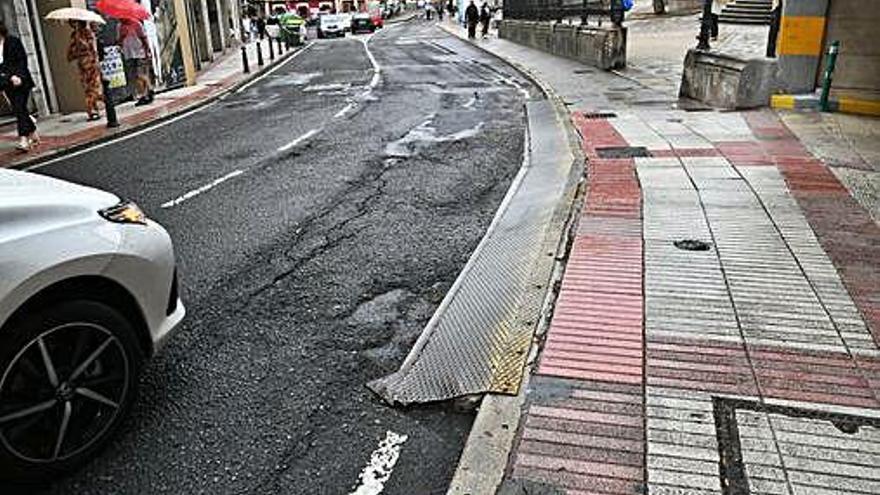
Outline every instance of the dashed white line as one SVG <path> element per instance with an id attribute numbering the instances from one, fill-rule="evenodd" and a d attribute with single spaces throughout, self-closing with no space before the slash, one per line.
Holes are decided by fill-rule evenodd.
<path id="1" fill-rule="evenodd" d="M 209 108 L 214 106 L 217 102 L 216 100 L 193 109 L 185 110 L 181 114 L 171 118 L 148 126 L 144 128 L 119 137 L 110 139 L 92 146 L 51 159 L 24 168 L 25 171 L 32 171 L 52 164 L 60 161 L 72 158 L 124 141 L 128 140 L 176 122 Z"/>
<path id="2" fill-rule="evenodd" d="M 379 495 L 384 489 L 385 484 L 390 479 L 395 465 L 399 457 L 402 444 L 407 441 L 408 437 L 388 430 L 385 438 L 373 452 L 369 463 L 360 474 L 360 485 L 348 495 Z"/>
<path id="3" fill-rule="evenodd" d="M 234 92 L 237 94 L 245 91 L 261 80 L 267 77 L 291 61 L 310 49 L 315 42 L 311 41 L 304 46 L 304 47 L 282 62 L 252 80 L 239 88 Z"/>
<path id="4" fill-rule="evenodd" d="M 334 118 L 340 118 L 344 116 L 350 111 L 355 108 L 356 105 L 353 103 L 349 103 L 338 112 L 334 115 Z"/>
<path id="5" fill-rule="evenodd" d="M 320 132 L 320 129 L 313 129 L 298 137 L 292 141 L 278 148 L 278 151 L 282 152 L 287 151 L 296 146 L 304 142 Z"/>
<path id="6" fill-rule="evenodd" d="M 161 208 L 165 209 L 173 207 L 207 191 L 235 177 L 244 174 L 243 170 L 238 169 L 227 174 L 203 186 L 188 192 L 172 200 L 162 204 Z"/>

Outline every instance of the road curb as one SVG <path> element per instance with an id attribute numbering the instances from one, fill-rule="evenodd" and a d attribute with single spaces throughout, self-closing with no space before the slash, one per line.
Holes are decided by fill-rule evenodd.
<path id="1" fill-rule="evenodd" d="M 574 238 L 574 230 L 580 205 L 583 199 L 585 181 L 581 169 L 580 179 L 567 212 L 564 226 L 558 243 L 549 287 L 541 308 L 539 322 L 535 332 L 518 394 L 514 396 L 488 394 L 483 397 L 446 495 L 487 495 L 496 493 L 504 479 L 510 454 L 515 446 L 531 373 L 539 354 L 543 337 L 549 327 L 569 251 Z M 585 160 L 577 132 L 572 124 L 569 113 L 562 100 L 552 88 L 527 68 L 481 46 L 476 42 L 462 38 L 453 31 L 454 27 L 441 24 L 440 28 L 455 37 L 463 40 L 514 69 L 540 89 L 546 99 L 552 104 L 557 121 L 564 127 L 574 167 L 582 166 Z"/>
<path id="2" fill-rule="evenodd" d="M 233 93 L 285 62 L 296 54 L 308 49 L 311 45 L 310 43 L 296 49 L 292 49 L 276 58 L 274 62 L 267 64 L 247 77 L 217 92 L 192 103 L 170 111 L 162 116 L 142 122 L 120 127 L 98 138 L 51 151 L 24 161 L 15 163 L 1 168 L 6 168 L 16 170 L 23 170 L 38 167 L 45 162 L 49 162 L 103 143 L 124 137 L 144 129 L 195 111 Z"/>

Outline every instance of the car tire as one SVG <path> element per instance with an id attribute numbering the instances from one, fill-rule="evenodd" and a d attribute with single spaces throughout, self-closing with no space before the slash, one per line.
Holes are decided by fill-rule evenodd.
<path id="1" fill-rule="evenodd" d="M 144 359 L 132 325 L 119 311 L 105 304 L 89 300 L 75 300 L 55 304 L 15 320 L 0 333 L 6 339 L 0 347 L 0 480 L 28 482 L 55 477 L 70 471 L 92 458 L 106 446 L 130 412 L 136 396 L 138 379 Z"/>

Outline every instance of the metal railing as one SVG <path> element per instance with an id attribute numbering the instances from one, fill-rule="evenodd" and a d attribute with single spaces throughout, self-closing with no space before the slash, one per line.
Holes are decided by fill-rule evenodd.
<path id="1" fill-rule="evenodd" d="M 559 21 L 575 19 L 580 19 L 582 24 L 587 24 L 590 18 L 597 18 L 599 25 L 605 19 L 610 19 L 613 24 L 620 26 L 624 17 L 623 0 L 503 0 L 503 17 L 507 19 L 541 21 Z"/>

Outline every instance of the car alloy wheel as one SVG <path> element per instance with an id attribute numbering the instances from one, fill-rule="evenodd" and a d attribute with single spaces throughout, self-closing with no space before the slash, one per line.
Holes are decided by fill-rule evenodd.
<path id="1" fill-rule="evenodd" d="M 128 397 L 132 369 L 122 343 L 111 331 L 99 324 L 88 322 L 68 322 L 50 328 L 24 344 L 2 372 L 0 379 L 0 441 L 8 453 L 26 463 L 58 463 L 72 458 L 85 451 L 102 438 L 122 411 L 122 406 Z"/>

